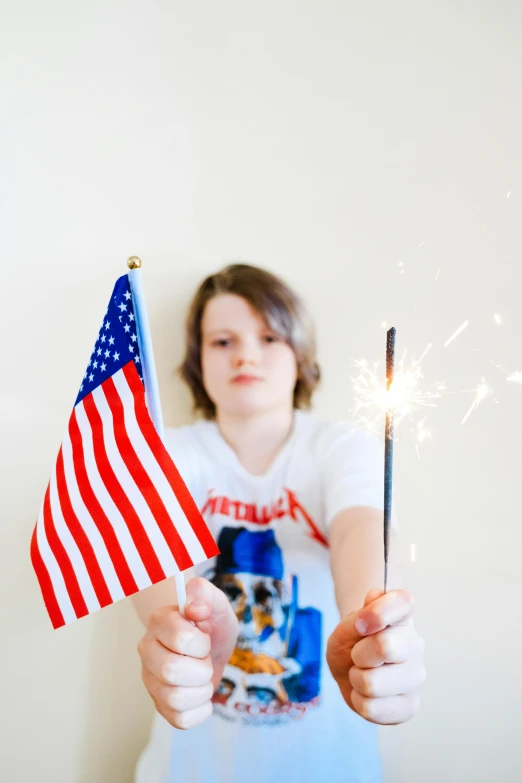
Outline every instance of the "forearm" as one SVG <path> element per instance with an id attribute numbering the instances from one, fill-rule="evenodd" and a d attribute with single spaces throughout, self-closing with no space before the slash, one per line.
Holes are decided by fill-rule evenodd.
<path id="1" fill-rule="evenodd" d="M 368 507 L 358 507 L 344 510 L 333 520 L 330 535 L 331 558 L 330 563 L 335 589 L 336 600 L 341 617 L 362 606 L 366 595 L 370 589 L 383 586 L 384 565 L 383 544 L 383 514 L 381 510 Z M 390 566 L 390 585 L 397 586 L 397 573 Z"/>

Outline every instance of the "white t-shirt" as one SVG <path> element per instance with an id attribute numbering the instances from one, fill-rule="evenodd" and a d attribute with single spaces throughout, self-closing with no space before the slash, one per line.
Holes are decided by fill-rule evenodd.
<path id="1" fill-rule="evenodd" d="M 239 619 L 240 629 L 237 645 L 214 697 L 214 715 L 204 723 L 189 731 L 178 731 L 156 714 L 150 741 L 138 763 L 136 783 L 327 783 L 379 783 L 382 779 L 375 727 L 355 714 L 346 705 L 325 661 L 326 641 L 339 620 L 330 570 L 328 541 L 330 524 L 340 510 L 353 506 L 383 507 L 383 450 L 374 436 L 350 423 L 321 421 L 309 412 L 295 411 L 293 431 L 265 475 L 250 475 L 211 421 L 166 431 L 165 442 L 219 546 L 220 556 L 199 566 L 197 570 L 225 591 Z"/>

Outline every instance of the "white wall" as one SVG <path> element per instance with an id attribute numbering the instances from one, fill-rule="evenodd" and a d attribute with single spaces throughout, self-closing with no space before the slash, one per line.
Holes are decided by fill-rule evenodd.
<path id="1" fill-rule="evenodd" d="M 399 345 L 417 357 L 429 341 L 434 345 L 424 364 L 426 383 L 445 380 L 451 391 L 472 389 L 483 375 L 496 392 L 460 426 L 474 394 L 447 395 L 427 417 L 434 427 L 434 443 L 423 446 L 418 460 L 408 428 L 397 445 L 396 486 L 402 533 L 396 552 L 418 604 L 418 625 L 427 641 L 428 679 L 422 713 L 411 724 L 381 732 L 387 783 L 513 783 L 522 779 L 520 650 L 522 645 L 520 554 L 522 543 L 519 506 L 522 386 L 510 384 L 491 360 L 509 370 L 522 370 L 520 225 L 522 213 L 522 10 L 518 1 L 440 2 L 210 2 L 2 2 L 0 27 L 2 318 L 0 595 L 2 600 L 0 778 L 10 783 L 126 783 L 147 731 L 152 709 L 141 687 L 135 646 L 140 630 L 127 601 L 56 633 L 51 630 L 29 562 L 29 537 L 112 283 L 132 253 L 142 256 L 165 418 L 170 425 L 188 420 L 188 397 L 172 372 L 182 353 L 182 317 L 189 295 L 202 276 L 231 260 L 246 260 L 276 270 L 303 293 L 317 321 L 325 382 L 317 401 L 318 413 L 345 418 L 352 401 L 350 357 L 382 358 L 385 320 L 397 327 Z M 444 350 L 443 342 L 467 318 L 471 324 L 458 340 Z M 417 561 L 409 562 L 410 543 L 417 544 Z"/>

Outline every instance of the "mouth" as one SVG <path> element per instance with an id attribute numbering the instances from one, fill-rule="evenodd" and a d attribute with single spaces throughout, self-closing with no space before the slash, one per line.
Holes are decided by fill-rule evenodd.
<path id="1" fill-rule="evenodd" d="M 246 374 L 242 374 L 235 376 L 232 380 L 232 384 L 243 385 L 248 385 L 253 384 L 262 380 L 260 377 L 252 375 Z"/>

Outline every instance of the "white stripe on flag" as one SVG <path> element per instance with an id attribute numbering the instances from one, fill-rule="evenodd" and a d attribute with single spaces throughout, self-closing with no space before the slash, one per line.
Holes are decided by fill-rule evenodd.
<path id="1" fill-rule="evenodd" d="M 126 597 L 122 588 L 113 564 L 102 536 L 85 505 L 79 490 L 73 462 L 72 445 L 67 431 L 62 444 L 65 478 L 69 496 L 73 510 L 93 548 L 95 558 L 99 565 L 113 602 Z"/>
<path id="2" fill-rule="evenodd" d="M 167 576 L 171 575 L 179 570 L 175 560 L 153 515 L 138 486 L 122 458 L 115 439 L 113 418 L 111 410 L 101 387 L 97 387 L 92 393 L 97 409 L 101 417 L 103 426 L 103 434 L 107 455 L 116 476 L 125 493 L 136 512 L 141 522 L 164 571 Z"/>
<path id="3" fill-rule="evenodd" d="M 140 429 L 135 415 L 133 394 L 121 369 L 112 377 L 123 404 L 126 430 L 130 440 L 144 468 L 150 477 L 168 512 L 172 518 L 174 525 L 184 544 L 192 560 L 195 564 L 205 561 L 207 557 L 198 539 L 176 497 L 170 485 L 148 445 Z"/>
<path id="4" fill-rule="evenodd" d="M 59 499 L 56 478 L 56 467 L 53 471 L 50 482 L 50 500 L 51 512 L 57 534 L 66 551 L 77 579 L 84 600 L 90 613 L 100 608 L 100 605 L 96 595 L 85 564 L 79 548 L 64 519 Z"/>
<path id="5" fill-rule="evenodd" d="M 44 508 L 43 504 L 37 522 L 36 529 L 38 550 L 49 574 L 56 599 L 63 617 L 66 624 L 75 621 L 77 617 L 71 602 L 63 576 L 57 561 L 51 549 L 47 539 L 44 527 Z"/>
<path id="6" fill-rule="evenodd" d="M 128 566 L 139 589 L 143 589 L 152 584 L 124 519 L 118 508 L 112 499 L 99 472 L 94 453 L 92 430 L 84 408 L 83 401 L 79 401 L 75 408 L 76 417 L 82 438 L 84 451 L 85 465 L 89 482 L 96 498 L 113 528 Z"/>

